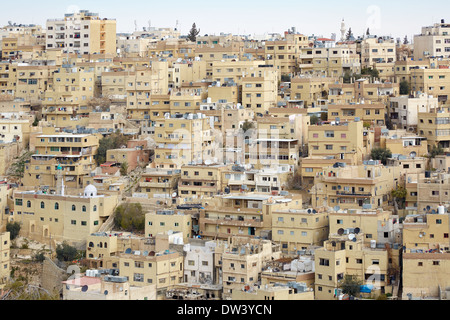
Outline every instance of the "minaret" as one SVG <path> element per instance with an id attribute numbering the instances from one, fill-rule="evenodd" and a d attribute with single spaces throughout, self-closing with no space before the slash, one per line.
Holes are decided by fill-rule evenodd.
<path id="1" fill-rule="evenodd" d="M 62 166 L 59 164 L 58 163 L 56 175 L 57 179 L 57 194 L 62 196 L 66 195 L 65 194 L 64 177 L 62 173 Z"/>
<path id="2" fill-rule="evenodd" d="M 341 26 L 341 30 L 340 28 L 341 34 L 341 40 L 339 41 L 345 41 L 346 31 L 347 31 L 346 28 L 344 19 L 342 19 Z"/>

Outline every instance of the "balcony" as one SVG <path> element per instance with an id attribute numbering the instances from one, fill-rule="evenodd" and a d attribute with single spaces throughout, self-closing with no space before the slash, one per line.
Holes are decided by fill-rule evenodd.
<path id="1" fill-rule="evenodd" d="M 336 195 L 341 196 L 362 197 L 372 197 L 372 194 L 370 193 L 355 192 L 351 191 L 338 191 L 337 190 Z"/>

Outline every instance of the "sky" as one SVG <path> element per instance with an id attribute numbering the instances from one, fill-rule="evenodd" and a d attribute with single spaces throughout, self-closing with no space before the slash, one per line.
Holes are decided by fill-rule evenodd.
<path id="1" fill-rule="evenodd" d="M 117 32 L 127 33 L 135 31 L 135 21 L 139 31 L 144 27 L 176 27 L 178 22 L 178 29 L 186 35 L 194 22 L 200 30 L 200 35 L 226 33 L 256 35 L 268 33 L 282 33 L 294 26 L 298 32 L 309 36 L 314 35 L 329 37 L 334 33 L 340 38 L 340 25 L 343 18 L 347 28 L 351 28 L 355 36 L 364 34 L 368 28 L 372 35 L 402 38 L 406 35 L 410 39 L 421 31 L 421 27 L 431 25 L 443 19 L 450 21 L 450 1 L 435 0 L 428 11 L 423 1 L 415 0 L 339 0 L 286 0 L 280 1 L 270 0 L 158 0 L 126 0 L 58 0 L 21 0 L 20 2 L 10 1 L 2 4 L 2 11 L 0 15 L 0 25 L 7 25 L 9 21 L 20 24 L 38 24 L 44 26 L 47 19 L 63 18 L 64 14 L 80 10 L 88 10 L 99 14 L 101 18 L 117 19 Z"/>

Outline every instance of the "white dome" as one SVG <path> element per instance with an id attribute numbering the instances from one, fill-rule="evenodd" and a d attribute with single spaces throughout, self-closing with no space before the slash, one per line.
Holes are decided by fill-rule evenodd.
<path id="1" fill-rule="evenodd" d="M 92 185 L 88 185 L 84 190 L 84 196 L 87 197 L 93 197 L 97 196 L 97 189 L 96 187 Z"/>

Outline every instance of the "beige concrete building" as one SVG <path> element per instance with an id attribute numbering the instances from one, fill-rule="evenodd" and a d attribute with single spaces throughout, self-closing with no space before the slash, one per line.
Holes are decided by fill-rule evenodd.
<path id="1" fill-rule="evenodd" d="M 10 277 L 11 266 L 10 265 L 10 233 L 8 232 L 2 232 L 4 233 L 0 233 L 0 267 L 1 265 L 0 272 L 0 289 L 4 289 L 3 288 L 7 283 Z"/>
<path id="2" fill-rule="evenodd" d="M 56 187 L 56 178 L 59 173 L 64 177 L 64 183 L 67 188 L 82 188 L 82 177 L 89 175 L 96 168 L 95 159 L 97 149 L 99 145 L 99 138 L 95 135 L 89 135 L 85 134 L 77 135 L 65 133 L 56 133 L 53 128 L 45 128 L 43 134 L 37 135 L 34 146 L 35 151 L 30 162 L 26 164 L 23 182 L 24 186 L 47 186 L 51 188 Z"/>
<path id="3" fill-rule="evenodd" d="M 258 280 L 261 273 L 262 267 L 265 263 L 274 259 L 279 259 L 281 254 L 277 246 L 268 240 L 256 239 L 251 239 L 239 237 L 232 237 L 227 245 L 222 244 L 215 247 L 215 266 L 220 266 L 221 272 L 220 277 L 223 282 L 223 300 L 231 298 L 234 291 L 240 291 L 243 286 L 253 286 Z"/>
<path id="4" fill-rule="evenodd" d="M 272 212 L 272 240 L 279 244 L 281 247 L 281 251 L 285 254 L 291 254 L 295 255 L 299 250 L 305 250 L 310 246 L 323 246 L 323 241 L 327 240 L 329 232 L 328 227 L 328 213 L 326 209 L 322 208 L 317 210 L 313 209 L 291 209 L 279 210 Z"/>
<path id="5" fill-rule="evenodd" d="M 291 101 L 294 101 L 301 106 L 305 108 L 320 105 L 327 100 L 329 89 L 329 84 L 336 83 L 336 78 L 326 77 L 305 77 L 302 76 L 298 77 L 294 77 L 291 79 L 290 98 Z"/>
<path id="6" fill-rule="evenodd" d="M 152 238 L 158 234 L 163 233 L 175 232 L 182 233 L 184 243 L 188 243 L 189 239 L 193 237 L 193 228 L 192 217 L 189 213 L 185 213 L 181 211 L 171 210 L 157 210 L 154 212 L 150 212 L 146 214 L 145 219 L 145 233 L 147 237 Z"/>
<path id="7" fill-rule="evenodd" d="M 378 161 L 364 161 L 363 164 L 355 166 L 331 167 L 325 168 L 322 174 L 317 177 L 314 185 L 310 191 L 313 206 L 318 207 L 322 206 L 339 207 L 339 209 L 368 208 L 372 209 L 386 207 L 390 198 L 391 191 L 397 187 L 400 177 L 400 172 L 399 168 L 393 167 L 385 167 Z"/>
<path id="8" fill-rule="evenodd" d="M 118 202 L 117 196 L 109 195 L 111 196 L 98 195 L 95 187 L 91 186 L 87 186 L 81 196 L 72 196 L 64 194 L 64 188 L 53 194 L 40 192 L 36 192 L 18 191 L 14 192 L 14 209 L 11 219 L 22 224 L 21 234 L 37 241 L 67 241 L 71 243 L 84 245 L 88 236 L 93 233 L 97 232 L 112 214 Z"/>
<path id="9" fill-rule="evenodd" d="M 412 91 L 424 93 L 431 96 L 438 98 L 439 104 L 446 103 L 450 94 L 450 69 L 446 66 L 440 67 L 436 66 L 433 68 L 417 68 L 411 70 L 411 76 L 410 85 Z"/>
<path id="10" fill-rule="evenodd" d="M 301 196 L 294 197 L 280 196 L 275 196 L 265 193 L 248 193 L 238 194 L 234 193 L 216 197 L 214 199 L 208 200 L 204 207 L 205 209 L 200 211 L 199 226 L 200 230 L 199 235 L 205 239 L 227 239 L 233 235 L 251 238 L 255 237 L 270 238 L 272 231 L 272 215 L 274 211 L 295 207 L 297 208 L 302 205 Z"/>
<path id="11" fill-rule="evenodd" d="M 328 104 L 328 118 L 330 121 L 334 121 L 338 119 L 338 121 L 347 122 L 351 122 L 357 120 L 361 121 L 365 124 L 374 127 L 380 127 L 385 125 L 386 106 L 382 103 L 368 103 L 346 104 Z"/>
<path id="12" fill-rule="evenodd" d="M 212 164 L 210 165 L 185 165 L 181 166 L 181 175 L 178 184 L 178 196 L 181 202 L 190 203 L 197 203 L 200 201 L 204 201 L 209 198 L 212 198 L 222 192 L 222 174 L 225 170 L 229 170 L 231 166 L 219 164 Z"/>
<path id="13" fill-rule="evenodd" d="M 63 300 L 101 301 L 144 300 L 156 300 L 156 285 L 149 285 L 142 287 L 131 286 L 128 280 L 124 277 L 108 275 L 100 277 L 80 276 L 79 278 L 63 281 Z M 87 270 L 88 274 L 91 270 Z"/>
<path id="14" fill-rule="evenodd" d="M 351 83 L 345 83 L 329 84 L 329 91 L 328 100 L 332 103 L 343 103 L 345 104 L 361 102 L 367 100 L 374 102 L 387 102 L 390 95 L 399 96 L 399 83 L 386 82 L 382 83 L 378 81 L 372 81 L 363 78 Z"/>
<path id="15" fill-rule="evenodd" d="M 345 123 L 341 122 L 337 125 L 325 124 L 308 127 L 308 143 L 309 155 L 310 157 L 319 156 L 333 156 L 337 159 L 350 159 L 352 163 L 356 163 L 358 164 L 362 162 L 367 151 L 364 148 L 363 123 L 362 121 Z"/>
<path id="16" fill-rule="evenodd" d="M 441 108 L 439 109 L 431 109 L 427 112 L 422 112 L 418 114 L 418 124 L 417 129 L 418 134 L 426 138 L 428 143 L 428 151 L 430 152 L 433 147 L 442 147 L 446 152 L 450 151 L 450 115 L 449 111 L 445 108 Z"/>
<path id="17" fill-rule="evenodd" d="M 428 57 L 439 57 L 448 58 L 449 56 L 450 49 L 447 45 L 450 43 L 450 39 L 448 29 L 448 24 L 445 23 L 445 20 L 441 20 L 441 23 L 435 23 L 431 26 L 422 27 L 421 33 L 414 36 L 414 59 L 417 60 L 424 59 Z"/>
<path id="18" fill-rule="evenodd" d="M 147 168 L 145 172 L 141 177 L 138 190 L 140 194 L 146 194 L 149 199 L 153 198 L 156 199 L 171 199 L 177 191 L 178 185 L 178 181 L 181 175 L 180 170 L 168 169 Z"/>
<path id="19" fill-rule="evenodd" d="M 173 116 L 167 118 L 162 121 L 157 121 L 155 128 L 155 141 L 157 148 L 155 151 L 155 158 L 154 162 L 157 167 L 162 168 L 173 168 L 180 169 L 182 165 L 195 162 L 200 163 L 214 158 L 213 153 L 214 138 L 211 131 L 213 126 L 209 119 L 203 115 L 189 114 L 185 117 Z"/>
<path id="20" fill-rule="evenodd" d="M 247 290 L 245 286 L 243 290 L 233 290 L 231 300 L 246 301 L 271 300 L 269 301 L 286 301 L 309 300 L 314 300 L 314 290 L 308 290 L 304 287 L 302 283 L 291 283 L 287 285 L 283 284 L 278 284 L 272 285 L 265 287 L 248 287 L 251 289 Z M 261 310 L 258 312 L 262 312 Z"/>

